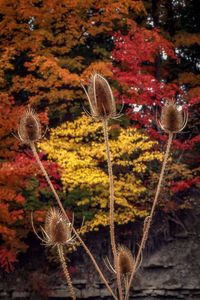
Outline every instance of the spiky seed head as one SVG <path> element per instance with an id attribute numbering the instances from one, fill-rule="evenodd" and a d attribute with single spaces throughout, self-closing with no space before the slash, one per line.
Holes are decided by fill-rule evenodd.
<path id="1" fill-rule="evenodd" d="M 68 243 L 67 242 L 71 239 L 71 234 L 72 230 L 71 227 L 71 223 L 68 223 L 65 217 L 60 210 L 55 208 L 50 208 L 52 209 L 49 209 L 46 215 L 45 222 L 44 231 L 43 229 L 44 235 L 44 239 L 47 246 L 63 245 Z"/>
<path id="2" fill-rule="evenodd" d="M 120 273 L 120 275 L 125 276 L 131 273 L 133 269 L 134 263 L 134 258 L 130 250 L 126 247 L 121 245 L 121 246 L 118 247 L 117 256 L 117 266 L 118 270 Z"/>
<path id="3" fill-rule="evenodd" d="M 19 123 L 18 132 L 19 137 L 22 142 L 28 144 L 35 142 L 41 139 L 42 135 L 41 134 L 41 125 L 38 117 L 36 113 L 29 107 L 28 108 L 22 116 Z"/>
<path id="4" fill-rule="evenodd" d="M 87 92 L 90 105 L 91 113 L 94 118 L 101 120 L 116 117 L 117 113 L 116 110 L 116 106 L 112 91 L 108 82 L 104 77 L 99 74 L 95 73 L 91 76 L 91 77 Z"/>
<path id="5" fill-rule="evenodd" d="M 185 126 L 186 126 L 187 120 L 187 112 L 182 110 L 183 109 L 179 110 L 176 103 L 173 101 L 167 101 L 162 109 L 161 114 L 160 125 L 164 131 L 165 131 L 168 133 L 176 133 L 182 131 Z"/>

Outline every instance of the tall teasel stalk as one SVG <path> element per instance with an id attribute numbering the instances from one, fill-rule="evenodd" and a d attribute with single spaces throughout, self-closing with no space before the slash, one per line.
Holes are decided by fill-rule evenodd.
<path id="1" fill-rule="evenodd" d="M 39 119 L 37 115 L 29 106 L 26 112 L 25 112 L 20 121 L 18 129 L 18 133 L 19 139 L 30 147 L 36 160 L 50 187 L 53 193 L 59 207 L 66 221 L 71 225 L 71 229 L 73 233 L 84 249 L 89 256 L 95 267 L 100 277 L 115 300 L 118 300 L 116 295 L 114 293 L 105 277 L 99 267 L 95 259 L 90 251 L 74 227 L 70 222 L 65 210 L 57 193 L 40 159 L 35 145 L 37 141 L 38 141 L 42 138 L 41 129 L 41 125 Z M 69 286 L 72 297 L 74 299 L 75 295 L 72 291 L 72 285 L 69 281 L 69 276 L 66 263 L 64 266 L 63 257 L 63 253 L 61 247 L 59 247 L 58 252 L 61 263 Z M 43 230 L 44 238 L 50 238 L 46 230 Z M 40 240 L 41 238 L 37 235 Z M 37 234 L 35 230 L 33 231 Z M 44 239 L 41 240 L 44 242 Z"/>
<path id="2" fill-rule="evenodd" d="M 162 107 L 160 122 L 158 119 L 157 121 L 160 126 L 168 135 L 168 139 L 161 170 L 157 187 L 150 214 L 145 220 L 143 229 L 143 233 L 141 241 L 139 248 L 131 274 L 126 293 L 125 300 L 127 300 L 129 296 L 129 292 L 133 278 L 139 266 L 143 250 L 147 241 L 153 217 L 158 200 L 161 189 L 165 171 L 168 159 L 173 138 L 174 134 L 182 131 L 185 127 L 187 123 L 188 117 L 188 112 L 178 108 L 178 107 L 174 101 L 171 100 L 166 102 L 163 108 Z"/>
<path id="3" fill-rule="evenodd" d="M 36 231 L 32 219 L 32 226 L 34 231 L 38 238 L 42 241 L 45 246 L 51 247 L 55 247 L 57 248 L 58 256 L 62 266 L 64 275 L 68 286 L 70 295 L 73 300 L 76 300 L 76 298 L 70 275 L 68 270 L 66 261 L 65 259 L 63 247 L 66 246 L 73 245 L 74 241 L 75 241 L 76 237 L 75 235 L 72 235 L 72 230 L 73 224 L 67 221 L 65 215 L 58 209 L 54 208 L 50 208 L 47 212 L 45 219 L 45 223 L 44 227 L 45 228 L 41 227 L 42 233 L 42 237 L 39 236 Z"/>
<path id="4" fill-rule="evenodd" d="M 116 118 L 117 116 L 116 106 L 112 91 L 109 84 L 105 78 L 99 74 L 95 73 L 91 76 L 90 82 L 88 86 L 88 91 L 83 87 L 88 99 L 90 106 L 90 111 L 91 115 L 94 119 L 102 121 L 104 136 L 108 168 L 109 182 L 110 201 L 109 202 L 109 217 L 110 237 L 112 250 L 114 261 L 114 267 L 117 279 L 117 284 L 119 295 L 119 299 L 123 300 L 122 286 L 121 279 L 119 271 L 117 267 L 117 250 L 115 238 L 114 215 L 114 184 L 112 166 L 110 150 L 108 132 L 108 120 L 111 118 Z"/>

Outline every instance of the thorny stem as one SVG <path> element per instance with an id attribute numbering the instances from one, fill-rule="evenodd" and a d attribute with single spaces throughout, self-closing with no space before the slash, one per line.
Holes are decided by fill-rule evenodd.
<path id="1" fill-rule="evenodd" d="M 35 158 L 49 185 L 57 201 L 58 205 L 65 216 L 68 222 L 69 222 L 69 219 L 65 211 L 58 195 L 50 179 L 48 174 L 45 169 L 40 159 L 38 154 L 34 143 L 31 143 L 30 146 L 32 151 Z M 100 269 L 95 259 L 90 251 L 74 227 L 72 225 L 72 230 L 73 232 L 76 236 L 80 243 L 83 247 L 90 258 L 94 265 L 94 266 L 99 274 L 100 277 L 115 300 L 118 300 L 116 296 L 112 290 L 106 279 Z"/>
<path id="2" fill-rule="evenodd" d="M 128 300 L 128 297 L 131 284 L 134 276 L 136 272 L 139 265 L 139 264 L 143 249 L 144 249 L 146 241 L 148 237 L 149 231 L 156 206 L 158 201 L 158 197 L 160 193 L 161 188 L 165 170 L 172 142 L 173 137 L 173 133 L 169 133 L 169 135 L 166 150 L 164 157 L 162 166 L 156 191 L 156 192 L 151 210 L 150 214 L 146 219 L 146 224 L 145 224 L 142 238 L 138 252 L 136 258 L 128 285 L 126 293 L 125 300 Z"/>
<path id="3" fill-rule="evenodd" d="M 108 128 L 107 119 L 103 119 L 103 127 L 105 143 L 107 159 L 108 168 L 109 180 L 110 201 L 109 213 L 110 229 L 110 235 L 112 251 L 114 259 L 114 266 L 116 273 L 117 279 L 117 283 L 119 295 L 120 300 L 124 299 L 123 298 L 122 289 L 121 279 L 120 274 L 117 267 L 117 253 L 115 237 L 114 218 L 114 182 L 113 177 L 112 164 L 111 160 L 109 143 L 108 132 Z"/>
<path id="4" fill-rule="evenodd" d="M 63 270 L 67 283 L 69 290 L 71 296 L 73 300 L 76 300 L 76 297 L 72 283 L 72 282 L 67 266 L 63 251 L 63 249 L 62 245 L 58 245 L 57 248 L 59 257 Z"/>

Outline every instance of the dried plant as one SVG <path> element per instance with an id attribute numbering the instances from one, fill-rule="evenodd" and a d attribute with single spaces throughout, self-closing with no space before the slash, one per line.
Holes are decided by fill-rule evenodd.
<path id="1" fill-rule="evenodd" d="M 61 246 L 73 244 L 76 238 L 76 237 L 75 233 L 73 236 L 72 232 L 73 222 L 72 223 L 67 221 L 66 218 L 60 210 L 56 208 L 50 208 L 46 213 L 44 229 L 43 227 L 41 227 L 42 233 L 42 237 L 39 236 L 36 231 L 34 227 L 33 220 L 32 221 L 32 226 L 35 233 L 45 246 L 51 246 L 53 247 L 61 245 L 63 245 Z"/>
<path id="2" fill-rule="evenodd" d="M 69 219 L 58 195 L 38 155 L 35 143 L 42 138 L 41 131 L 41 126 L 38 118 L 34 111 L 29 108 L 22 117 L 19 124 L 18 132 L 19 138 L 23 143 L 28 144 L 31 148 L 35 158 L 49 185 L 60 209 L 52 208 L 47 212 L 44 228 L 41 226 L 42 237 L 39 236 L 34 227 L 33 220 L 32 221 L 33 228 L 35 233 L 42 242 L 47 246 L 57 247 L 57 250 L 69 288 L 72 299 L 76 298 L 69 273 L 67 267 L 63 247 L 73 243 L 77 239 L 83 247 L 86 252 L 89 256 L 100 277 L 115 300 L 128 300 L 130 288 L 135 274 L 141 263 L 142 253 L 146 243 L 160 192 L 167 162 L 174 134 L 183 130 L 187 123 L 188 116 L 187 111 L 178 108 L 174 101 L 167 101 L 161 111 L 161 116 L 158 122 L 160 126 L 168 135 L 167 145 L 157 187 L 150 214 L 144 221 L 143 232 L 137 255 L 134 257 L 129 249 L 124 246 L 116 247 L 114 219 L 114 185 L 111 156 L 110 152 L 108 128 L 108 123 L 109 119 L 118 117 L 114 98 L 109 84 L 105 78 L 99 74 L 95 73 L 91 77 L 89 85 L 87 90 L 83 87 L 88 99 L 90 107 L 90 114 L 94 119 L 101 120 L 103 129 L 107 159 L 109 182 L 110 201 L 109 202 L 109 219 L 110 237 L 114 264 L 113 267 L 107 258 L 106 266 L 116 275 L 118 296 L 114 293 L 92 254 L 81 238 L 74 227 L 74 224 Z"/>
<path id="3" fill-rule="evenodd" d="M 128 248 L 123 245 L 121 245 L 118 247 L 117 254 L 117 271 L 121 274 L 119 275 L 123 277 L 129 275 L 130 275 L 131 272 L 134 264 L 134 260 L 133 256 L 131 252 Z"/>
<path id="4" fill-rule="evenodd" d="M 29 108 L 22 116 L 18 128 L 18 134 L 21 141 L 29 145 L 38 164 L 48 183 L 50 188 L 53 193 L 62 214 L 62 218 L 64 218 L 68 224 L 70 223 L 69 219 L 58 195 L 50 179 L 48 174 L 43 165 L 39 157 L 35 144 L 37 140 L 41 138 L 41 130 L 39 131 L 38 130 L 41 126 L 39 119 L 35 113 Z M 73 239 L 76 237 L 90 258 L 92 262 L 100 277 L 104 283 L 108 290 L 115 300 L 117 300 L 117 296 L 115 295 L 108 282 L 104 275 L 100 269 L 95 259 L 90 251 L 76 230 L 71 223 L 71 229 L 74 235 Z M 63 269 L 71 291 L 72 298 L 75 299 L 75 295 L 72 290 L 72 286 L 70 283 L 70 278 L 68 273 L 67 275 L 67 267 L 64 263 L 64 255 L 62 246 L 59 242 L 58 247 L 58 252 Z M 49 236 L 50 231 L 46 228 L 42 230 L 43 234 L 43 238 L 40 237 L 34 229 L 34 230 L 39 239 L 43 241 L 46 244 L 51 244 L 52 236 Z M 40 136 L 35 134 L 39 132 Z M 45 224 L 49 224 L 47 220 Z M 29 131 L 31 127 L 31 134 Z M 37 136 L 37 138 L 31 138 Z M 34 228 L 34 224 L 33 227 Z"/>
<path id="5" fill-rule="evenodd" d="M 113 177 L 112 164 L 110 150 L 108 132 L 108 120 L 112 118 L 116 118 L 117 114 L 115 101 L 109 84 L 105 78 L 99 74 L 94 73 L 91 77 L 87 92 L 85 88 L 84 89 L 86 93 L 90 106 L 91 115 L 94 119 L 101 120 L 102 122 L 104 136 L 106 152 L 108 169 L 109 179 L 110 200 L 109 211 L 110 237 L 112 250 L 114 261 L 114 268 L 116 271 L 117 265 L 117 251 L 115 237 L 114 214 L 114 181 Z M 116 273 L 117 279 L 117 284 L 119 295 L 119 299 L 122 300 L 123 298 L 122 291 L 122 287 L 120 275 L 117 271 Z"/>
<path id="6" fill-rule="evenodd" d="M 187 123 L 188 115 L 188 111 L 179 110 L 178 107 L 174 101 L 167 101 L 162 109 L 161 114 L 161 119 L 157 122 L 163 130 L 168 134 L 168 139 L 161 170 L 157 187 L 150 214 L 145 220 L 143 229 L 143 233 L 141 241 L 134 265 L 128 285 L 125 300 L 127 300 L 132 281 L 135 274 L 139 265 L 143 250 L 148 237 L 153 217 L 158 200 L 166 167 L 167 162 L 169 155 L 172 142 L 174 133 L 181 132 L 185 127 Z"/>
<path id="7" fill-rule="evenodd" d="M 71 279 L 67 266 L 67 265 L 64 254 L 63 247 L 66 246 L 73 244 L 76 238 L 76 234 L 72 235 L 72 228 L 73 224 L 69 222 L 67 222 L 66 218 L 60 210 L 55 208 L 50 208 L 47 212 L 45 219 L 45 223 L 44 227 L 45 228 L 41 227 L 42 233 L 42 237 L 39 236 L 36 231 L 33 222 L 33 218 L 32 221 L 32 226 L 34 231 L 36 235 L 43 243 L 46 246 L 56 247 L 57 249 L 58 254 L 63 270 L 69 289 L 70 294 L 73 300 L 77 299 L 76 298 Z"/>
<path id="8" fill-rule="evenodd" d="M 118 273 L 120 277 L 122 287 L 124 294 L 122 295 L 124 300 L 124 297 L 126 294 L 128 284 L 129 280 L 133 267 L 135 263 L 135 259 L 132 254 L 130 250 L 125 246 L 124 245 L 120 245 L 117 249 L 117 256 L 116 269 L 112 266 L 107 256 L 104 262 L 106 266 L 110 272 L 116 274 Z"/>
<path id="9" fill-rule="evenodd" d="M 117 115 L 116 106 L 112 91 L 109 84 L 105 78 L 99 74 L 98 73 L 94 73 L 90 78 L 90 82 L 88 86 L 88 90 L 87 91 L 83 85 L 83 87 L 88 99 L 90 107 L 90 112 L 92 117 L 98 120 L 106 120 L 111 118 L 115 118 L 119 115 Z"/>
<path id="10" fill-rule="evenodd" d="M 135 263 L 135 259 L 132 254 L 130 250 L 126 247 L 124 245 L 120 245 L 118 248 L 117 255 L 117 272 L 119 272 L 122 283 L 123 291 L 124 289 L 124 294 L 126 295 L 128 284 L 131 273 L 132 270 Z"/>
<path id="11" fill-rule="evenodd" d="M 41 129 L 41 125 L 38 117 L 36 113 L 35 113 L 29 106 L 20 120 L 19 126 L 18 129 L 18 134 L 19 138 L 22 142 L 26 144 L 30 144 L 38 141 L 42 138 Z"/>
<path id="12" fill-rule="evenodd" d="M 182 107 L 178 108 L 175 102 L 176 101 L 171 100 L 170 101 L 166 101 L 166 102 L 163 108 L 162 107 L 160 122 L 158 119 L 158 123 L 163 130 L 167 133 L 169 134 L 172 133 L 177 133 L 182 131 L 185 127 L 187 123 L 188 117 L 188 111 L 186 110 L 182 110 Z"/>

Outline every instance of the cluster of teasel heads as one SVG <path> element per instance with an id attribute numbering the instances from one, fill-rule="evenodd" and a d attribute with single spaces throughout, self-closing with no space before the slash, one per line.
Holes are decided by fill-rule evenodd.
<path id="1" fill-rule="evenodd" d="M 112 288 L 97 264 L 95 259 L 90 251 L 74 227 L 73 221 L 70 221 L 42 163 L 38 155 L 36 148 L 36 144 L 42 137 L 41 125 L 37 114 L 29 107 L 22 117 L 19 124 L 18 131 L 18 135 L 20 140 L 31 148 L 38 164 L 46 179 L 57 201 L 58 208 L 50 208 L 47 212 L 44 227 L 41 227 L 42 236 L 39 236 L 35 229 L 32 216 L 32 224 L 34 232 L 44 245 L 57 248 L 58 255 L 63 269 L 72 299 L 76 299 L 72 283 L 67 266 L 64 253 L 64 248 L 74 244 L 77 239 L 89 256 L 100 277 L 115 300 L 128 300 L 130 287 L 135 274 L 141 263 L 142 252 L 145 246 L 160 191 L 163 177 L 173 137 L 174 134 L 183 130 L 186 125 L 188 117 L 187 111 L 180 109 L 174 101 L 166 101 L 161 111 L 160 119 L 157 121 L 160 126 L 168 135 L 168 140 L 158 183 L 153 201 L 151 212 L 144 222 L 142 238 L 137 252 L 134 256 L 126 246 L 122 245 L 116 245 L 114 221 L 114 185 L 108 133 L 108 119 L 119 117 L 116 109 L 116 105 L 111 88 L 106 79 L 98 73 L 92 75 L 87 90 L 83 87 L 89 102 L 90 108 L 90 114 L 94 119 L 102 121 L 105 142 L 105 146 L 107 157 L 109 181 L 109 190 L 110 194 L 109 205 L 109 218 L 110 238 L 113 257 L 112 263 L 106 257 L 105 263 L 108 268 L 114 275 L 116 279 L 116 290 Z"/>

